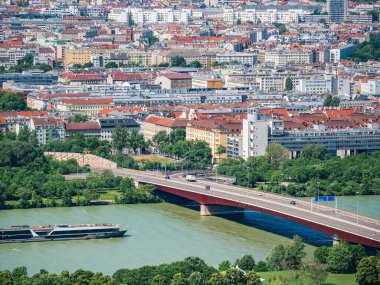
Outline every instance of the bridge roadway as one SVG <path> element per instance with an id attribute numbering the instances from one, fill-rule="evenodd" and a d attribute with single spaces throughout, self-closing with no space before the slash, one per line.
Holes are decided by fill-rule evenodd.
<path id="1" fill-rule="evenodd" d="M 380 248 L 380 220 L 361 215 L 352 212 L 340 210 L 325 206 L 298 199 L 256 190 L 206 181 L 188 182 L 179 175 L 166 179 L 164 174 L 158 172 L 146 171 L 140 171 L 128 169 L 111 169 L 115 175 L 125 177 L 130 177 L 139 182 L 153 184 L 160 190 L 194 200 L 205 205 L 221 205 L 239 207 L 267 213 L 300 223 L 325 233 L 331 237 L 336 237 L 340 240 L 346 240 L 350 242 L 358 243 L 376 248 Z M 289 202 L 293 200 L 296 201 L 296 205 L 291 205 Z M 206 190 L 204 185 L 210 185 L 210 190 Z M 94 171 L 98 171 L 102 169 L 94 169 Z"/>

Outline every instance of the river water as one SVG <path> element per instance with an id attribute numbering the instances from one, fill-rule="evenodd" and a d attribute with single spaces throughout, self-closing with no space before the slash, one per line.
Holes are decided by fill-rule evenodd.
<path id="1" fill-rule="evenodd" d="M 39 225 L 54 224 L 98 223 L 110 223 L 119 224 L 129 229 L 126 236 L 122 238 L 95 240 L 57 241 L 37 243 L 0 244 L 0 270 L 11 269 L 18 266 L 25 265 L 30 273 L 34 273 L 43 268 L 53 272 L 59 272 L 66 269 L 70 271 L 80 268 L 111 274 L 119 268 L 134 268 L 146 265 L 153 265 L 181 260 L 188 256 L 198 256 L 204 259 L 209 265 L 217 266 L 223 259 L 232 261 L 245 254 L 252 254 L 256 261 L 264 260 L 272 248 L 281 243 L 288 244 L 294 234 L 301 234 L 308 243 L 306 249 L 310 257 L 315 245 L 332 242 L 328 237 L 311 229 L 277 218 L 255 212 L 247 212 L 242 216 L 230 218 L 220 217 L 200 217 L 198 210 L 167 203 L 159 204 L 94 206 L 86 207 L 58 208 L 7 210 L 0 211 L 0 226 L 19 224 Z M 363 206 L 361 213 L 379 217 L 379 209 L 380 195 L 370 197 L 359 197 L 359 206 Z M 341 197 L 339 202 L 339 206 L 356 211 L 356 197 Z"/>

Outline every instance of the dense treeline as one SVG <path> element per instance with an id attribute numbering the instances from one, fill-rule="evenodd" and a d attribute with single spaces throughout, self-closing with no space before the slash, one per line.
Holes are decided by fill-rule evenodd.
<path id="1" fill-rule="evenodd" d="M 110 189 L 116 191 L 114 199 L 116 203 L 144 203 L 157 202 L 161 201 L 157 196 L 153 187 L 149 185 L 144 185 L 138 188 L 134 187 L 134 181 L 128 178 L 115 177 L 110 170 L 106 170 L 99 174 L 93 173 L 89 174 L 85 180 L 71 181 L 65 181 L 63 174 L 88 172 L 89 170 L 85 167 L 80 167 L 75 160 L 63 161 L 59 162 L 44 156 L 42 148 L 37 146 L 35 141 L 34 134 L 25 129 L 20 131 L 17 136 L 12 133 L 8 133 L 4 134 L 0 131 L 0 208 L 7 208 L 11 207 L 20 208 L 65 206 L 84 205 L 90 205 L 92 201 L 99 199 L 101 193 Z M 78 144 L 83 143 L 78 139 Z M 12 203 L 4 203 L 7 201 Z"/>
<path id="2" fill-rule="evenodd" d="M 12 270 L 0 271 L 0 285 L 11 284 L 63 284 L 67 285 L 74 284 L 104 284 L 115 285 L 119 284 L 138 285 L 261 285 L 260 274 L 255 273 L 270 270 L 279 271 L 278 278 L 282 284 L 301 284 L 305 285 L 320 284 L 326 280 L 329 271 L 339 273 L 356 272 L 356 279 L 360 285 L 374 285 L 379 284 L 380 270 L 380 259 L 376 256 L 366 256 L 363 247 L 356 245 L 350 245 L 344 242 L 330 247 L 321 247 L 316 249 L 314 253 L 314 259 L 304 262 L 305 252 L 305 246 L 300 236 L 295 236 L 292 243 L 286 246 L 280 244 L 274 248 L 265 261 L 260 261 L 256 263 L 252 255 L 247 254 L 232 263 L 226 260 L 220 263 L 218 269 L 213 268 L 197 257 L 188 257 L 181 261 L 153 266 L 145 266 L 135 269 L 119 269 L 111 276 L 100 273 L 94 273 L 87 270 L 79 269 L 71 274 L 67 271 L 63 271 L 59 274 L 52 274 L 43 269 L 38 273 L 28 276 L 26 267 L 18 267 Z M 278 284 L 275 279 L 268 278 L 265 284 Z"/>
<path id="3" fill-rule="evenodd" d="M 95 137 L 85 138 L 83 134 L 76 134 L 68 138 L 64 141 L 50 143 L 41 147 L 46 151 L 69 152 L 83 153 L 86 149 L 94 154 L 111 160 L 117 162 L 119 167 L 147 170 L 163 169 L 165 168 L 169 170 L 178 169 L 205 169 L 211 165 L 211 160 L 212 156 L 210 147 L 204 141 L 187 141 L 185 138 L 186 134 L 184 129 L 177 129 L 169 134 L 164 131 L 158 133 L 154 136 L 152 141 L 145 141 L 143 136 L 134 130 L 131 131 L 118 125 L 112 133 L 112 144 L 107 141 L 102 141 Z M 131 156 L 125 153 L 148 153 L 151 148 L 157 148 L 160 152 L 177 160 L 175 162 L 164 165 L 160 162 L 142 161 L 135 161 Z M 111 150 L 115 149 L 116 153 Z"/>
<path id="4" fill-rule="evenodd" d="M 372 33 L 370 36 L 370 40 L 356 45 L 355 47 L 355 51 L 352 57 L 356 62 L 366 62 L 369 60 L 373 60 L 380 61 L 380 33 Z"/>
<path id="5" fill-rule="evenodd" d="M 27 105 L 22 94 L 18 93 L 2 91 L 0 91 L 0 111 L 19 111 L 28 110 Z"/>
<path id="6" fill-rule="evenodd" d="M 348 156 L 343 158 L 337 157 L 329 157 L 325 148 L 320 146 L 306 146 L 298 159 L 289 159 L 288 151 L 280 145 L 272 144 L 268 146 L 266 155 L 259 157 L 251 157 L 246 160 L 241 158 L 235 159 L 226 159 L 221 162 L 218 167 L 218 173 L 224 175 L 232 176 L 236 177 L 238 185 L 249 187 L 257 187 L 278 193 L 286 193 L 292 196 L 312 196 L 316 195 L 319 189 L 321 195 L 354 195 L 358 192 L 367 195 L 380 193 L 380 165 L 378 162 L 380 158 L 380 153 L 366 154 L 362 154 L 355 156 Z"/>

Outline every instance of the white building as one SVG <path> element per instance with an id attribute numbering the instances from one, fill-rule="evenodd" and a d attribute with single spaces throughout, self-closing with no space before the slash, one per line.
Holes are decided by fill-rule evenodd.
<path id="1" fill-rule="evenodd" d="M 134 24 L 157 23 L 188 23 L 190 18 L 192 14 L 192 9 L 187 9 L 175 10 L 170 8 L 164 9 L 158 9 L 146 10 L 142 8 L 129 8 L 127 9 L 115 8 L 110 10 L 109 19 L 118 22 L 127 22 L 131 19 Z"/>
<path id="2" fill-rule="evenodd" d="M 330 49 L 330 62 L 333 63 L 338 63 L 340 60 L 345 59 L 352 55 L 354 53 L 355 49 L 354 45 L 350 44 L 349 45 L 345 45 Z"/>
<path id="3" fill-rule="evenodd" d="M 272 63 L 276 66 L 284 66 L 291 63 L 306 64 L 308 64 L 312 62 L 312 51 L 294 50 L 281 50 L 277 51 L 269 51 L 265 53 L 265 62 L 268 63 Z"/>
<path id="4" fill-rule="evenodd" d="M 216 57 L 216 61 L 221 62 L 229 62 L 236 61 L 241 63 L 242 64 L 247 64 L 251 66 L 255 65 L 257 61 L 257 55 L 248 53 L 237 52 L 235 53 L 221 54 L 217 54 Z"/>
<path id="5" fill-rule="evenodd" d="M 223 20 L 230 23 L 240 20 L 243 22 L 250 21 L 257 23 L 284 23 L 282 24 L 291 23 L 297 23 L 305 17 L 303 16 L 310 13 L 302 9 L 292 9 L 284 10 L 272 9 L 268 7 L 266 10 L 248 9 L 244 10 L 224 9 L 223 14 Z"/>
<path id="6" fill-rule="evenodd" d="M 327 80 L 323 78 L 319 79 L 313 78 L 309 78 L 311 79 L 299 79 L 295 89 L 297 91 L 302 93 L 315 94 L 331 94 L 332 88 L 332 84 L 331 80 Z"/>
<path id="7" fill-rule="evenodd" d="M 361 92 L 362 94 L 371 95 L 380 95 L 380 79 L 378 78 L 376 79 L 370 79 L 366 82 L 362 82 L 361 85 Z"/>
<path id="8" fill-rule="evenodd" d="M 242 156 L 245 159 L 252 156 L 258 156 L 265 155 L 265 151 L 268 143 L 268 123 L 259 113 L 259 109 L 248 109 L 247 119 L 243 119 L 243 124 L 242 137 L 243 135 L 242 144 L 243 142 L 242 151 L 243 151 Z"/>

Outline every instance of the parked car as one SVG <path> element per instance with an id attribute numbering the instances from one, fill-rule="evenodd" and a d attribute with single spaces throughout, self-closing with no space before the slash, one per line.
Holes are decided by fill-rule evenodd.
<path id="1" fill-rule="evenodd" d="M 293 200 L 289 202 L 289 204 L 294 205 L 296 205 L 296 201 Z"/>

